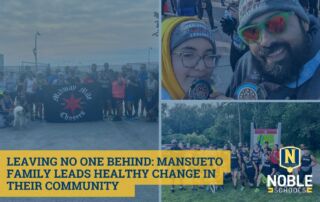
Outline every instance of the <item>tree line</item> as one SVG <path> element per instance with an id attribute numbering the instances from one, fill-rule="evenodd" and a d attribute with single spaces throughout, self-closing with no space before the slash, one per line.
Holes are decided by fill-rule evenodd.
<path id="1" fill-rule="evenodd" d="M 250 124 L 254 123 L 255 128 L 277 128 L 278 123 L 282 122 L 282 131 L 281 142 L 285 145 L 294 145 L 298 146 L 303 143 L 307 145 L 314 150 L 320 147 L 320 125 L 319 121 L 320 109 L 320 103 L 221 103 L 194 105 L 182 104 L 169 105 L 165 102 L 162 106 L 162 143 L 166 144 L 170 143 L 172 139 L 176 139 L 185 143 L 205 145 L 214 144 L 222 146 L 229 140 L 234 143 L 242 142 L 250 144 Z"/>

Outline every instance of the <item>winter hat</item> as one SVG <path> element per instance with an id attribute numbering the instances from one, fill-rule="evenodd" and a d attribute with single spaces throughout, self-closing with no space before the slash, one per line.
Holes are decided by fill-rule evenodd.
<path id="1" fill-rule="evenodd" d="M 215 45 L 212 33 L 209 27 L 204 23 L 197 19 L 192 17 L 172 17 L 167 19 L 162 22 L 162 38 L 161 42 L 162 46 L 162 85 L 166 92 L 170 95 L 171 99 L 177 100 L 185 98 L 186 94 L 178 82 L 174 72 L 171 58 L 172 52 L 176 47 L 180 45 L 184 42 L 190 39 L 197 38 L 203 38 L 208 39 L 215 49 Z"/>
<path id="2" fill-rule="evenodd" d="M 260 16 L 269 12 L 276 11 L 291 11 L 295 12 L 296 15 L 304 21 L 309 23 L 309 18 L 307 14 L 299 2 L 299 0 L 240 0 L 239 9 L 239 21 L 240 21 L 238 29 L 239 30 L 244 27 L 248 25 L 252 20 Z"/>
<path id="3" fill-rule="evenodd" d="M 208 26 L 208 25 L 201 21 L 191 20 L 193 21 L 187 21 L 183 22 L 176 27 L 172 33 L 170 43 L 170 50 L 173 51 L 176 47 L 180 45 L 184 42 L 190 39 L 197 38 L 204 38 L 208 40 L 212 45 L 215 49 L 215 44 L 213 34 Z"/>

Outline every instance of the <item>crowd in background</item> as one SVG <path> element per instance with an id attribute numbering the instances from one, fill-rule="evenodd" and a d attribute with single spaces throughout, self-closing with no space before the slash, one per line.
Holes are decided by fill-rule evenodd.
<path id="1" fill-rule="evenodd" d="M 171 16 L 198 16 L 199 19 L 202 19 L 205 13 L 206 13 L 209 19 L 210 26 L 213 31 L 216 31 L 218 27 L 215 25 L 213 15 L 213 8 L 212 1 L 210 0 L 162 0 L 162 14 L 163 18 Z M 221 6 L 225 6 L 224 0 L 221 0 Z"/>
<path id="2" fill-rule="evenodd" d="M 274 144 L 272 148 L 268 141 L 264 141 L 264 145 L 256 144 L 251 148 L 246 144 L 239 143 L 238 146 L 232 144 L 230 141 L 221 147 L 211 144 L 208 146 L 202 146 L 198 144 L 189 145 L 182 142 L 179 142 L 175 139 L 173 139 L 170 145 L 164 145 L 163 149 L 172 150 L 231 150 L 231 173 L 225 173 L 224 182 L 231 181 L 235 191 L 240 185 L 240 191 L 244 191 L 245 187 L 255 188 L 254 192 L 259 192 L 263 185 L 266 187 L 267 176 L 280 175 L 287 175 L 289 174 L 287 170 L 279 165 L 280 156 L 279 150 L 285 146 L 283 145 Z M 303 183 L 305 175 L 312 175 L 312 169 L 317 163 L 316 159 L 308 148 L 303 144 L 299 145 L 302 151 L 301 158 L 301 166 L 292 173 L 299 175 L 300 182 Z M 224 186 L 192 186 L 192 191 L 197 191 L 198 189 L 205 189 L 210 192 L 214 193 L 220 190 L 224 191 Z M 171 185 L 171 192 L 175 192 L 175 187 Z M 186 190 L 185 186 L 180 186 L 179 190 Z"/>
<path id="3" fill-rule="evenodd" d="M 318 17 L 318 15 L 320 8 L 319 0 L 299 0 L 301 4 L 307 12 L 308 12 L 316 17 Z"/>
<path id="4" fill-rule="evenodd" d="M 212 16 L 212 5 L 213 0 L 162 0 L 162 15 L 165 16 L 169 15 L 184 16 L 195 16 L 197 15 L 202 16 L 204 11 L 206 11 L 211 24 Z M 318 17 L 318 15 L 320 8 L 319 0 L 298 0 L 301 4 L 309 13 Z M 224 7 L 231 3 L 232 4 L 238 1 L 236 0 L 220 0 L 222 8 L 223 7 Z M 202 18 L 201 16 L 200 19 Z"/>
<path id="5" fill-rule="evenodd" d="M 0 112 L 6 119 L 6 125 L 10 126 L 12 119 L 12 113 L 15 106 L 19 105 L 23 107 L 31 120 L 45 120 L 44 113 L 44 105 L 45 95 L 44 90 L 45 86 L 59 85 L 98 84 L 102 89 L 103 115 L 104 119 L 119 121 L 125 118 L 129 120 L 145 116 L 148 121 L 156 121 L 158 110 L 158 77 L 157 73 L 148 71 L 146 65 L 142 64 L 139 70 L 135 70 L 129 65 L 122 66 L 121 71 L 115 71 L 109 68 L 109 64 L 105 62 L 102 71 L 98 71 L 98 66 L 93 63 L 87 72 L 81 72 L 77 67 L 65 67 L 63 71 L 59 68 L 53 69 L 49 67 L 44 71 L 35 72 L 30 67 L 26 67 L 25 71 L 17 73 L 11 72 L 4 73 L 0 71 Z"/>

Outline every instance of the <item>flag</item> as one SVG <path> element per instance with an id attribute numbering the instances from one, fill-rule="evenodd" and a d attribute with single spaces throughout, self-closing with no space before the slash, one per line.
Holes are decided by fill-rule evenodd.
<path id="1" fill-rule="evenodd" d="M 91 121 L 97 121 L 102 120 L 102 110 L 101 87 L 96 84 L 81 84 L 77 85 L 51 86 L 45 87 L 44 105 L 45 111 L 45 117 L 46 121 L 50 122 L 65 123 L 80 122 Z"/>

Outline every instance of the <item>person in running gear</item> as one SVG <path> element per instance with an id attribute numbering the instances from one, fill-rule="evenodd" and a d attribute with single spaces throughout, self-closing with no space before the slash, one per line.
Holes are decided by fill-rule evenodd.
<path id="1" fill-rule="evenodd" d="M 241 161 L 240 159 L 241 159 L 239 154 L 236 149 L 236 147 L 232 145 L 231 148 L 232 152 L 231 150 L 231 170 L 232 180 L 234 188 L 235 190 L 237 187 L 238 174 L 240 170 Z"/>
<path id="2" fill-rule="evenodd" d="M 250 188 L 254 187 L 255 183 L 255 179 L 257 178 L 257 167 L 254 162 L 253 163 L 249 157 L 249 156 L 246 155 L 243 157 L 244 161 L 242 164 L 242 169 L 244 172 L 244 174 L 248 183 Z"/>
<path id="3" fill-rule="evenodd" d="M 312 175 L 312 167 L 314 167 L 317 163 L 315 158 L 310 152 L 303 144 L 301 147 L 302 150 L 301 165 L 299 172 L 299 178 L 301 183 L 304 182 L 306 174 L 307 175 Z"/>
<path id="4" fill-rule="evenodd" d="M 268 175 L 272 176 L 276 173 L 276 169 L 273 166 L 273 165 L 270 160 L 270 156 L 269 154 L 265 154 L 265 158 L 266 160 L 261 166 L 260 164 L 259 171 L 260 169 L 260 174 L 258 175 L 256 188 L 255 192 L 257 192 L 259 191 L 259 187 L 261 183 L 266 184 Z"/>

